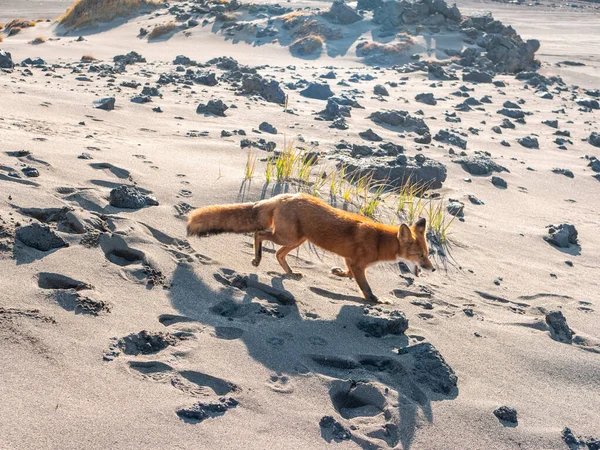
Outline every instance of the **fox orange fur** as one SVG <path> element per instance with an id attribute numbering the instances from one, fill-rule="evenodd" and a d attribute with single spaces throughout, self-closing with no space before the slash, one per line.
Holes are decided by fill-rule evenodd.
<path id="1" fill-rule="evenodd" d="M 419 268 L 430 271 L 435 270 L 428 256 L 428 248 L 425 236 L 426 222 L 423 217 L 411 226 L 403 224 L 399 227 L 381 224 L 360 215 L 337 209 L 314 197 L 306 194 L 283 194 L 254 203 L 217 205 L 196 209 L 189 216 L 187 228 L 188 235 L 205 236 L 221 233 L 237 233 L 254 232 L 254 243 L 255 257 L 251 263 L 256 267 L 260 264 L 262 256 L 262 242 L 266 240 L 282 246 L 276 253 L 277 259 L 286 274 L 299 279 L 302 274 L 292 271 L 286 260 L 286 255 L 307 241 L 321 248 L 343 257 L 347 266 L 346 270 L 336 267 L 332 268 L 332 274 L 342 277 L 354 278 L 367 301 L 378 302 L 367 281 L 365 272 L 367 267 L 380 261 L 396 261 L 402 259 L 414 263 L 417 276 Z"/>

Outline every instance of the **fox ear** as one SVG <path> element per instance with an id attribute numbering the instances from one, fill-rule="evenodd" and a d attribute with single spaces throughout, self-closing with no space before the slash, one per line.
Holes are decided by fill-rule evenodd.
<path id="1" fill-rule="evenodd" d="M 406 224 L 402 224 L 399 228 L 398 233 L 398 237 L 399 241 L 404 243 L 408 243 L 412 242 L 413 238 L 412 233 L 410 229 Z"/>
<path id="2" fill-rule="evenodd" d="M 426 228 L 426 219 L 424 218 L 420 218 L 415 224 L 415 229 L 419 232 L 423 234 Z"/>

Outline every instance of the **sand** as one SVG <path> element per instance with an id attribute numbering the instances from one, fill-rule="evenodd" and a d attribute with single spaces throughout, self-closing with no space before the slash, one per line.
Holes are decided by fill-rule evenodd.
<path id="1" fill-rule="evenodd" d="M 231 39 L 208 24 L 154 43 L 136 37 L 140 28 L 168 20 L 147 15 L 65 35 L 53 22 L 41 23 L 0 43 L 16 63 L 39 56 L 54 70 L 20 67 L 0 73 L 0 333 L 0 449 L 250 448 L 565 449 L 562 431 L 567 426 L 579 437 L 600 437 L 600 390 L 599 263 L 598 182 L 583 155 L 600 157 L 600 150 L 586 140 L 598 128 L 598 110 L 583 112 L 573 100 L 598 87 L 600 21 L 597 10 L 468 2 L 458 3 L 464 14 L 487 9 L 526 38 L 540 39 L 541 74 L 562 76 L 566 89 L 545 100 L 512 75 L 496 75 L 506 86 L 429 79 L 423 72 L 404 73 L 366 65 L 354 52 L 359 36 L 370 38 L 369 24 L 360 22 L 354 35 L 334 44 L 318 58 L 292 57 L 286 45 Z M 269 244 L 259 269 L 252 266 L 252 236 L 227 234 L 203 239 L 186 237 L 186 214 L 191 207 L 260 199 L 264 194 L 265 151 L 258 150 L 257 170 L 251 184 L 243 181 L 248 149 L 240 149 L 241 138 L 282 142 L 300 135 L 324 155 L 316 169 L 334 170 L 335 145 L 341 141 L 373 145 L 357 135 L 370 127 L 387 141 L 403 145 L 407 156 L 422 153 L 446 166 L 447 178 L 439 192 L 446 206 L 450 198 L 464 202 L 464 221 L 455 220 L 450 227 L 448 257 L 432 256 L 438 271 L 415 278 L 390 263 L 367 270 L 375 294 L 391 301 L 391 305 L 366 305 L 353 280 L 335 278 L 328 269 L 343 262 L 336 256 L 303 246 L 287 259 L 305 275 L 300 281 L 284 277 Z M 214 57 L 231 56 L 241 64 L 265 65 L 258 73 L 286 83 L 335 71 L 339 79 L 327 81 L 336 95 L 352 89 L 363 109 L 353 108 L 348 130 L 334 130 L 314 118 L 327 102 L 300 96 L 298 90 L 285 89 L 296 115 L 284 114 L 282 105 L 235 93 L 231 83 L 158 86 L 162 96 L 145 105 L 129 101 L 144 85 L 155 86 L 161 73 L 176 73 L 172 60 L 179 54 L 203 63 Z M 509 171 L 493 174 L 507 181 L 507 189 L 496 188 L 487 176 L 472 176 L 454 161 L 462 149 L 434 140 L 428 146 L 413 142 L 414 134 L 375 124 L 368 115 L 382 109 L 420 110 L 433 135 L 443 128 L 466 133 L 468 157 L 484 150 Z M 59 220 L 45 224 L 68 245 L 42 252 L 15 237 L 16 228 L 47 220 L 54 207 Z M 11 2 L 0 5 L 0 22 L 15 17 L 55 17 L 67 2 Z M 135 50 L 148 61 L 127 66 L 125 72 L 101 78 L 84 64 L 74 73 L 82 54 L 89 54 L 112 67 L 112 57 Z M 159 203 L 134 210 L 109 205 L 110 190 L 123 184 L 134 185 Z M 367 318 L 393 319 L 401 312 L 409 322 L 404 334 L 374 337 L 357 326 Z M 574 223 L 580 244 L 560 249 L 543 240 L 549 224 Z M 527 122 L 497 134 L 491 128 L 502 123 L 503 102 L 522 100 Z M 460 124 L 444 120 L 464 98 L 451 95 L 464 85 L 476 100 L 489 94 L 492 102 L 458 114 Z M 560 309 L 575 335 L 562 343 L 545 323 L 545 313 Z M 215 98 L 232 106 L 224 117 L 196 114 L 196 106 Z M 555 129 L 541 122 L 556 119 L 571 134 L 565 151 L 557 148 Z M 492 412 L 501 405 L 517 409 L 518 425 L 500 421 Z M 462 45 L 451 32 L 434 38 L 437 48 Z M 376 77 L 343 87 L 335 83 L 355 73 Z M 94 100 L 115 96 L 115 110 L 94 109 Z M 434 92 L 436 106 L 416 102 L 416 94 Z M 278 135 L 254 132 L 264 120 L 278 128 Z M 537 136 L 539 149 L 525 148 L 516 139 Z M 375 85 L 385 84 L 391 96 L 380 98 L 372 93 Z M 325 2 L 292 2 L 291 6 L 329 7 Z M 40 176 L 27 178 L 20 169 L 35 166 Z M 248 135 L 221 137 L 221 131 L 242 130 Z M 138 89 L 119 87 L 124 80 L 142 83 Z M 79 235 L 69 223 L 84 223 L 86 232 Z M 584 66 L 556 66 L 564 60 L 584 62 Z M 28 42 L 41 35 L 49 41 L 36 47 Z M 551 172 L 557 168 L 572 170 L 573 178 Z M 485 204 L 473 205 L 467 196 L 474 195 Z M 66 206 L 77 219 L 65 219 Z M 219 77 L 227 71 L 208 66 Z M 238 274 L 246 284 L 232 282 Z"/>

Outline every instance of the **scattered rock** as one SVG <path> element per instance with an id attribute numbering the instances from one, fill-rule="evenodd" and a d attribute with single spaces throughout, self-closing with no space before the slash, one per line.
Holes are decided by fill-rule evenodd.
<path id="1" fill-rule="evenodd" d="M 574 175 L 572 171 L 568 169 L 555 168 L 551 170 L 553 171 L 552 172 L 556 174 L 561 174 L 566 176 L 570 178 L 574 178 Z"/>
<path id="2" fill-rule="evenodd" d="M 589 137 L 587 142 L 594 146 L 600 148 L 600 133 L 596 132 L 592 132 Z"/>
<path id="3" fill-rule="evenodd" d="M 466 151 L 467 145 L 467 140 L 464 139 L 446 130 L 441 130 L 432 138 L 438 141 L 447 143 L 458 147 Z"/>
<path id="4" fill-rule="evenodd" d="M 359 132 L 359 136 L 364 139 L 366 140 L 373 141 L 383 141 L 382 137 L 377 134 L 371 129 L 369 127 L 369 129 L 363 132 Z"/>
<path id="5" fill-rule="evenodd" d="M 432 93 L 420 93 L 415 96 L 415 101 L 423 103 L 429 105 L 436 105 L 437 101 Z"/>
<path id="6" fill-rule="evenodd" d="M 267 102 L 271 102 L 280 104 L 284 104 L 286 100 L 286 96 L 279 84 L 276 80 L 267 80 L 257 74 L 245 74 L 242 79 L 242 92 L 249 94 L 257 94 L 264 98 Z"/>
<path id="7" fill-rule="evenodd" d="M 110 191 L 109 202 L 111 206 L 119 208 L 132 209 L 138 209 L 147 206 L 156 206 L 160 203 L 153 197 L 143 193 L 135 186 L 122 185 Z"/>
<path id="8" fill-rule="evenodd" d="M 277 134 L 277 129 L 272 125 L 267 122 L 262 122 L 259 126 L 259 130 L 268 133 L 273 134 Z"/>
<path id="9" fill-rule="evenodd" d="M 574 225 L 565 223 L 557 225 L 548 225 L 548 235 L 544 236 L 544 240 L 545 240 L 551 244 L 561 248 L 568 248 L 570 244 L 574 245 L 578 245 L 578 233 Z"/>
<path id="10" fill-rule="evenodd" d="M 498 164 L 487 156 L 482 156 L 481 155 L 469 157 L 465 156 L 452 161 L 455 163 L 461 164 L 462 168 L 467 172 L 473 175 L 483 176 L 491 174 L 493 172 L 504 172 L 502 171 L 510 172 L 506 168 Z"/>
<path id="11" fill-rule="evenodd" d="M 11 56 L 11 53 L 1 50 L 0 51 L 0 69 L 13 69 L 14 67 L 14 63 Z"/>
<path id="12" fill-rule="evenodd" d="M 324 17 L 335 24 L 348 25 L 362 20 L 362 16 L 355 10 L 346 4 L 345 4 L 344 0 L 335 0 L 332 5 L 329 11 L 322 14 Z"/>
<path id="13" fill-rule="evenodd" d="M 494 414 L 499 420 L 515 424 L 519 423 L 518 422 L 517 415 L 517 411 L 513 408 L 505 406 L 501 406 L 493 411 Z"/>
<path id="14" fill-rule="evenodd" d="M 379 84 L 377 84 L 374 88 L 373 92 L 374 92 L 375 95 L 384 96 L 389 96 L 389 93 L 387 89 L 383 85 Z"/>
<path id="15" fill-rule="evenodd" d="M 225 117 L 225 111 L 230 108 L 221 100 L 220 99 L 216 100 L 209 100 L 207 104 L 199 104 L 196 111 L 197 114 L 210 114 L 218 116 Z"/>
<path id="16" fill-rule="evenodd" d="M 16 230 L 16 237 L 25 245 L 41 251 L 48 251 L 69 246 L 68 242 L 66 241 L 47 225 L 44 225 L 34 222 L 29 225 L 21 227 Z"/>
<path id="17" fill-rule="evenodd" d="M 479 83 L 492 83 L 493 77 L 489 73 L 477 70 L 471 70 L 473 71 L 463 73 L 462 77 L 463 81 L 467 81 Z"/>
<path id="18" fill-rule="evenodd" d="M 531 136 L 527 136 L 527 137 L 517 139 L 517 142 L 524 147 L 532 149 L 539 149 L 539 144 L 537 138 Z"/>
<path id="19" fill-rule="evenodd" d="M 322 100 L 326 100 L 334 95 L 330 87 L 327 83 L 320 83 L 312 82 L 304 89 L 299 93 L 304 97 Z"/>
<path id="20" fill-rule="evenodd" d="M 560 310 L 549 311 L 545 316 L 545 320 L 550 329 L 551 334 L 553 339 L 561 342 L 570 343 L 572 340 L 574 333 L 570 328 L 567 323 L 566 319 L 563 314 Z"/>
<path id="21" fill-rule="evenodd" d="M 408 328 L 408 320 L 403 312 L 399 311 L 394 311 L 390 314 L 390 318 L 366 317 L 360 320 L 357 324 L 357 328 L 371 336 L 379 338 L 383 337 L 389 334 L 396 335 L 402 335 Z"/>
<path id="22" fill-rule="evenodd" d="M 492 184 L 497 187 L 506 189 L 507 187 L 507 182 L 502 178 L 497 176 L 493 176 L 491 180 Z"/>
<path id="23" fill-rule="evenodd" d="M 103 98 L 94 102 L 93 104 L 96 109 L 100 109 L 108 111 L 114 110 L 115 104 L 115 98 L 113 97 L 106 97 L 108 98 Z"/>

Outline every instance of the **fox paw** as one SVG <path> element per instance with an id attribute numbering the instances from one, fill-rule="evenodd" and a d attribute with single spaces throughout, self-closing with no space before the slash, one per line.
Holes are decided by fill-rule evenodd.
<path id="1" fill-rule="evenodd" d="M 391 304 L 392 302 L 386 299 L 377 297 L 378 296 L 373 295 L 365 299 L 367 302 L 379 304 Z"/>
<path id="2" fill-rule="evenodd" d="M 303 274 L 299 272 L 290 272 L 292 273 L 288 273 L 285 275 L 291 279 L 296 280 L 300 280 L 303 276 Z"/>
<path id="3" fill-rule="evenodd" d="M 258 267 L 260 263 L 260 260 L 259 260 L 255 258 L 251 262 L 254 267 Z"/>
<path id="4" fill-rule="evenodd" d="M 333 267 L 331 270 L 331 274 L 332 274 L 339 277 L 347 277 L 349 276 L 348 271 L 344 271 L 342 268 L 338 267 Z"/>

